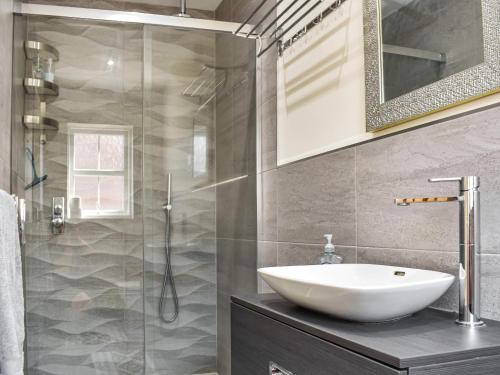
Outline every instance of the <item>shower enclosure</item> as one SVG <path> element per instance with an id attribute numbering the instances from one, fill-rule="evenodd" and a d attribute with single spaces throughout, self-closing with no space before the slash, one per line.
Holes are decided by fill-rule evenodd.
<path id="1" fill-rule="evenodd" d="M 147 374 L 177 375 L 192 374 L 229 374 L 229 297 L 232 292 L 256 290 L 255 42 L 226 32 L 128 22 L 118 22 L 47 15 L 18 15 L 15 24 L 15 44 L 13 126 L 13 192 L 27 200 L 26 243 L 23 248 L 26 314 L 26 370 L 28 375 Z M 160 315 L 160 298 L 165 272 L 169 273 L 165 246 L 171 242 L 172 281 L 167 277 L 164 319 Z M 166 239 L 167 225 L 165 211 L 169 185 L 171 175 L 171 240 Z M 178 316 L 174 315 L 173 283 L 178 295 Z M 35 168 L 38 181 L 32 181 Z"/>

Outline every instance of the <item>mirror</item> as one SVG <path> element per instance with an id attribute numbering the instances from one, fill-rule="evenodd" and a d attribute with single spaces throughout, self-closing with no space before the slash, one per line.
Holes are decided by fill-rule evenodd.
<path id="1" fill-rule="evenodd" d="M 500 86 L 499 21 L 500 2 L 496 0 L 365 0 L 364 8 L 367 130 L 374 131 L 382 129 L 486 95 L 499 91 Z"/>

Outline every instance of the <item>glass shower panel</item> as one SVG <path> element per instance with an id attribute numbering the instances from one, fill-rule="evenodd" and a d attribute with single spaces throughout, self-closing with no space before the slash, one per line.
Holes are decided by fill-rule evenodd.
<path id="1" fill-rule="evenodd" d="M 27 18 L 27 39 L 50 44 L 59 51 L 59 60 L 55 64 L 55 83 L 60 86 L 58 96 L 25 95 L 25 113 L 53 118 L 59 122 L 59 130 L 25 130 L 26 164 L 26 182 L 32 182 L 31 154 L 39 176 L 47 176 L 45 180 L 26 191 L 28 202 L 28 241 L 24 250 L 27 336 L 27 374 L 143 374 L 144 348 L 144 324 L 142 290 L 143 246 L 142 183 L 142 119 L 143 27 L 139 25 L 31 16 Z M 53 234 L 51 225 L 52 203 L 54 197 L 64 197 L 66 222 L 63 234 Z"/>
<path id="2" fill-rule="evenodd" d="M 161 27 L 145 26 L 144 126 L 145 144 L 144 192 L 145 196 L 145 263 L 144 267 L 146 374 L 216 374 L 216 316 L 217 288 L 216 282 L 215 199 L 215 91 L 221 77 L 215 66 L 215 32 L 192 31 Z M 169 185 L 168 179 L 171 175 L 171 258 L 175 285 L 179 303 L 179 314 L 176 320 L 170 323 L 161 320 L 159 307 L 166 262 L 166 206 Z M 175 308 L 170 281 L 166 286 L 165 310 L 162 314 L 164 318 L 171 318 Z"/>

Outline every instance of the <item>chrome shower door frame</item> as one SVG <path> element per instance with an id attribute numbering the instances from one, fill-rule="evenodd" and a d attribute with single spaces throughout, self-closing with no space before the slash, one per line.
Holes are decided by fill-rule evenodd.
<path id="1" fill-rule="evenodd" d="M 147 25 L 168 26 L 182 29 L 219 32 L 228 33 L 232 33 L 239 27 L 238 23 L 205 19 L 181 17 L 148 13 L 107 10 L 103 9 L 72 7 L 27 3 L 21 3 L 16 10 L 16 14 L 27 15 L 49 16 L 106 21 L 128 23 L 134 23 Z M 250 31 L 252 25 L 247 25 L 243 31 L 246 32 Z"/>

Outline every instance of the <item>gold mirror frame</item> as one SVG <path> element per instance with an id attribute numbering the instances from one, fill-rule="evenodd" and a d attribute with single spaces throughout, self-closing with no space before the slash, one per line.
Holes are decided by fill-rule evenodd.
<path id="1" fill-rule="evenodd" d="M 481 0 L 484 48 L 484 62 L 480 64 L 388 101 L 382 102 L 381 92 L 383 63 L 380 15 L 380 0 L 363 0 L 365 62 L 366 114 L 366 129 L 370 132 L 381 130 L 420 117 L 452 107 L 485 96 L 500 92 L 500 0 Z"/>

